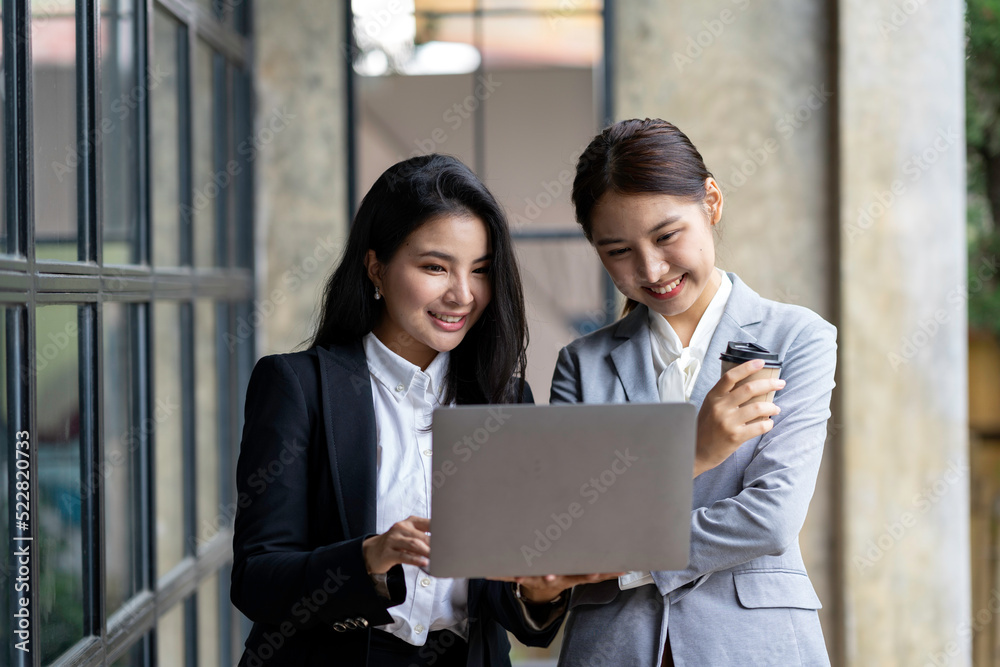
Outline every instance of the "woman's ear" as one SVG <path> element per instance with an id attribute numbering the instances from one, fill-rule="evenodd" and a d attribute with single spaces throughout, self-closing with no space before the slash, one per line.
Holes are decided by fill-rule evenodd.
<path id="1" fill-rule="evenodd" d="M 374 285 L 381 287 L 382 281 L 382 265 L 378 260 L 375 252 L 373 249 L 369 249 L 366 254 L 364 261 L 368 277 Z"/>
<path id="2" fill-rule="evenodd" d="M 706 194 L 703 201 L 706 207 L 706 211 L 709 217 L 709 222 L 714 227 L 721 219 L 723 208 L 723 196 L 720 187 L 713 177 L 708 177 L 705 182 L 705 188 Z"/>

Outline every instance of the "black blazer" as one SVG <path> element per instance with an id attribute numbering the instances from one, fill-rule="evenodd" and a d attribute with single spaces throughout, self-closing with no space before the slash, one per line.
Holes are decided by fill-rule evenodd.
<path id="1" fill-rule="evenodd" d="M 244 430 L 237 470 L 238 508 L 235 523 L 231 600 L 254 624 L 239 665 L 249 667 L 268 665 L 366 666 L 371 627 L 393 621 L 386 608 L 403 603 L 406 593 L 401 565 L 389 571 L 390 600 L 378 594 L 365 568 L 361 542 L 376 532 L 376 425 L 370 378 L 362 343 L 358 342 L 264 357 L 255 366 L 247 389 Z M 506 627 L 524 644 L 546 646 L 555 638 L 559 621 L 538 632 L 528 628 L 508 583 L 469 580 L 469 666 L 510 666 Z M 533 400 L 528 389 L 525 403 Z"/>

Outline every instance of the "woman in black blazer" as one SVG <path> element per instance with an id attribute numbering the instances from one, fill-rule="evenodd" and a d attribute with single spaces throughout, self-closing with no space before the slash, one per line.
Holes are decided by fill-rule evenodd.
<path id="1" fill-rule="evenodd" d="M 245 422 L 237 472 L 238 496 L 231 595 L 233 603 L 254 622 L 240 666 L 509 665 L 507 628 L 525 644 L 545 646 L 555 637 L 565 609 L 566 588 L 601 576 L 528 578 L 517 584 L 496 581 L 431 579 L 425 572 L 429 554 L 429 457 L 429 414 L 435 405 L 532 401 L 523 379 L 527 336 L 521 285 L 504 214 L 495 199 L 469 169 L 455 159 L 434 154 L 399 162 L 384 173 L 362 201 L 342 260 L 326 286 L 320 323 L 307 351 L 263 357 L 254 368 L 247 391 Z"/>

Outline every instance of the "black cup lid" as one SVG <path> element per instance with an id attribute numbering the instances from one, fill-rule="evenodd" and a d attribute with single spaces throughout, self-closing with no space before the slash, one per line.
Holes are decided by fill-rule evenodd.
<path id="1" fill-rule="evenodd" d="M 782 365 L 778 354 L 772 352 L 761 346 L 751 342 L 746 342 L 730 341 L 727 345 L 727 351 L 721 355 L 721 360 L 739 364 L 756 359 L 761 359 L 765 360 L 765 367 L 776 368 Z"/>

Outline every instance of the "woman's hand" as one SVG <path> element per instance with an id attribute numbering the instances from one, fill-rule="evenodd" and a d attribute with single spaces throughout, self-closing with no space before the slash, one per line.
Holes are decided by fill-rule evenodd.
<path id="1" fill-rule="evenodd" d="M 693 477 L 720 464 L 745 442 L 769 431 L 774 426 L 770 417 L 780 413 L 780 408 L 772 402 L 760 401 L 748 403 L 751 399 L 784 388 L 785 380 L 769 379 L 754 380 L 736 388 L 738 383 L 763 368 L 764 360 L 752 360 L 738 366 L 723 374 L 719 381 L 707 394 L 698 415 L 697 428 L 697 444 Z M 760 421 L 749 423 L 760 417 L 768 417 Z"/>
<path id="2" fill-rule="evenodd" d="M 364 560 L 369 574 L 383 574 L 396 564 L 408 564 L 423 568 L 428 567 L 430 551 L 429 540 L 430 520 L 422 517 L 411 516 L 406 519 L 396 523 L 385 533 L 368 538 L 362 544 Z"/>
<path id="3" fill-rule="evenodd" d="M 544 603 L 552 601 L 560 595 L 563 591 L 576 585 L 594 583 L 610 579 L 615 579 L 626 573 L 624 571 L 619 573 L 609 573 L 585 575 L 551 575 L 527 577 L 498 578 L 493 580 L 507 581 L 520 584 L 523 598 L 532 603 Z"/>

